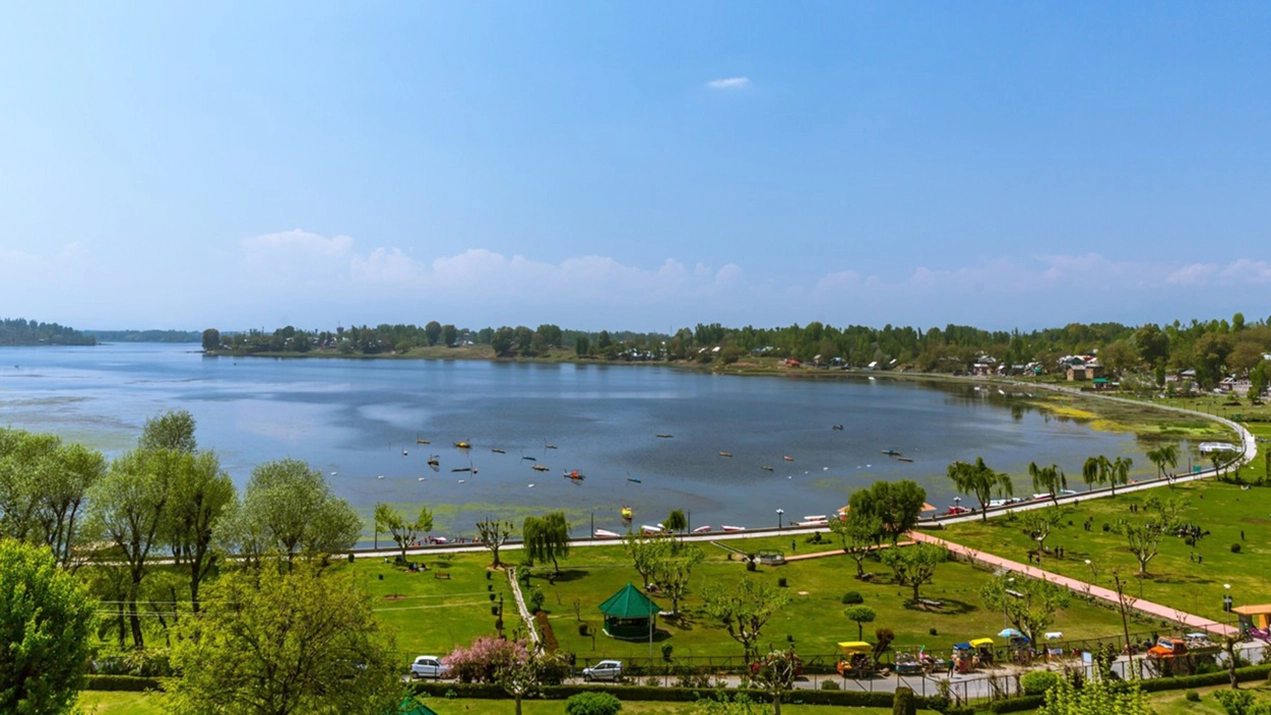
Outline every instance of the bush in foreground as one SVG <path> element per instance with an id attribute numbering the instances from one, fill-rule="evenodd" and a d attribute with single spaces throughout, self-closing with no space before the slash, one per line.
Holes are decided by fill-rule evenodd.
<path id="1" fill-rule="evenodd" d="M 565 715 L 615 715 L 621 711 L 622 705 L 621 701 L 612 694 L 603 692 L 584 692 L 569 697 L 565 703 Z"/>

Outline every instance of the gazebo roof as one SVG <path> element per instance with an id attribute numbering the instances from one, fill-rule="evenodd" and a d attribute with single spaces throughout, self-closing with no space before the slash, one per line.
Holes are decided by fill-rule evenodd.
<path id="1" fill-rule="evenodd" d="M 629 582 L 625 587 L 616 593 L 598 607 L 606 616 L 621 618 L 642 618 L 656 615 L 662 609 Z"/>

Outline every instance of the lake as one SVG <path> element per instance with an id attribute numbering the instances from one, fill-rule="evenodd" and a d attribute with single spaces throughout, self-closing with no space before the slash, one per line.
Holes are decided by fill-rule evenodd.
<path id="1" fill-rule="evenodd" d="M 588 365 L 419 360 L 207 358 L 193 345 L 121 344 L 62 348 L 0 348 L 0 425 L 62 435 L 114 455 L 133 446 L 146 419 L 169 409 L 186 409 L 196 417 L 199 446 L 215 450 L 240 488 L 258 463 L 287 456 L 302 459 L 326 473 L 335 492 L 368 513 L 374 503 L 427 504 L 436 509 L 438 534 L 472 534 L 474 521 L 488 515 L 512 518 L 563 508 L 584 534 L 594 514 L 595 526 L 621 532 L 620 507 L 632 506 L 636 524 L 660 522 L 673 507 L 690 511 L 692 525 L 774 526 L 811 515 L 832 514 L 852 490 L 880 479 L 918 481 L 942 510 L 955 496 L 945 474 L 948 463 L 982 456 L 991 467 L 1014 475 L 1017 495 L 1031 493 L 1027 463 L 1058 464 L 1079 488 L 1081 463 L 1090 455 L 1132 456 L 1138 475 L 1154 472 L 1132 435 L 1098 432 L 1029 408 L 1020 398 L 968 383 L 851 378 L 734 377 L 645 365 Z M 914 462 L 902 462 L 881 452 L 895 448 Z M 561 476 L 567 469 L 587 477 L 578 483 Z M 466 452 L 451 445 L 466 439 L 474 446 Z M 430 454 L 440 459 L 437 471 L 428 466 Z"/>

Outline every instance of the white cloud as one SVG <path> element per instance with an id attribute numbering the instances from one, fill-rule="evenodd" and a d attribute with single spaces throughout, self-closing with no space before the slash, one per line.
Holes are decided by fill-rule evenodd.
<path id="1" fill-rule="evenodd" d="M 716 79 L 706 82 L 708 88 L 721 90 L 734 90 L 747 88 L 752 84 L 750 79 L 744 76 L 733 77 Z"/>

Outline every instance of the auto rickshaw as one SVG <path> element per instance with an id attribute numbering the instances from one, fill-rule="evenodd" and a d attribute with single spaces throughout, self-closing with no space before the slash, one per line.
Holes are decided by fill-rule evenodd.
<path id="1" fill-rule="evenodd" d="M 872 677 L 877 670 L 873 658 L 873 645 L 863 641 L 837 643 L 842 654 L 836 668 L 839 673 L 845 678 L 850 677 L 855 678 Z"/>

